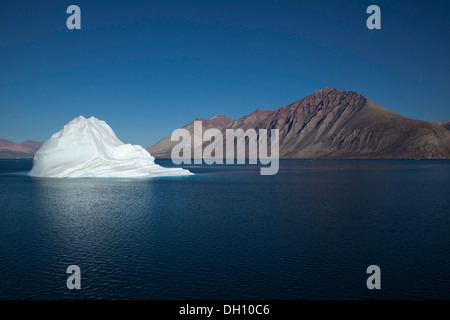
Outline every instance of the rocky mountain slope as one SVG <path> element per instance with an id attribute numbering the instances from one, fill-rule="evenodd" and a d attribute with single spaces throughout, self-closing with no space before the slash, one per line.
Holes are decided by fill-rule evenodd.
<path id="1" fill-rule="evenodd" d="M 437 121 L 433 122 L 433 123 L 443 127 L 447 129 L 448 130 L 450 130 L 450 120 L 444 120 L 442 121 Z"/>
<path id="2" fill-rule="evenodd" d="M 250 128 L 259 129 L 279 129 L 280 157 L 285 158 L 450 158 L 450 131 L 436 124 L 424 121 L 407 118 L 382 107 L 356 92 L 325 88 L 291 104 L 279 108 L 275 110 L 258 110 L 240 119 L 236 120 L 223 116 L 218 116 L 212 119 L 196 119 L 203 120 L 203 130 L 213 127 L 224 131 L 228 128 L 235 129 L 239 128 L 246 130 Z M 169 158 L 172 148 L 178 142 L 172 142 L 169 135 L 151 147 L 147 149 L 154 157 Z M 193 121 L 184 127 L 193 134 Z"/>
<path id="3" fill-rule="evenodd" d="M 0 139 L 0 158 L 32 158 L 37 149 L 42 145 L 42 142 L 32 141 L 29 140 L 19 144 L 4 139 Z"/>

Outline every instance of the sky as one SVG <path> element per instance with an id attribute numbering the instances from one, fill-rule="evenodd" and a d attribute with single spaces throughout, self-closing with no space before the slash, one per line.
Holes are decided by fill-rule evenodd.
<path id="1" fill-rule="evenodd" d="M 33 1 L 0 1 L 0 138 L 19 143 L 26 140 L 44 141 L 76 116 L 95 117 L 107 122 L 123 142 L 149 147 L 170 133 L 197 118 L 209 118 L 221 114 L 237 119 L 258 109 L 275 109 L 293 102 L 325 87 L 355 91 L 388 109 L 411 118 L 432 121 L 450 119 L 450 18 L 450 1 L 309 0 L 301 1 L 234 0 L 184 1 L 167 0 L 87 1 L 78 0 Z M 66 8 L 73 3 L 81 8 L 81 30 L 68 30 Z M 366 27 L 367 7 L 374 4 L 381 8 L 381 30 L 371 30 Z"/>

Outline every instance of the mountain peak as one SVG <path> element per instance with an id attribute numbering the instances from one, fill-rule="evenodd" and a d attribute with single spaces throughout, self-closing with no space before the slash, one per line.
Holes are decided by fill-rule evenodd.
<path id="1" fill-rule="evenodd" d="M 210 120 L 217 119 L 232 119 L 222 114 L 220 114 L 215 116 L 211 118 L 210 119 Z"/>
<path id="2" fill-rule="evenodd" d="M 409 119 L 382 107 L 358 93 L 353 91 L 342 91 L 329 87 L 325 87 L 301 99 L 272 111 L 258 109 L 248 115 L 228 124 L 224 124 L 218 128 L 222 130 L 229 129 L 278 129 L 280 140 L 280 157 L 289 158 L 450 158 L 450 132 L 438 125 L 423 121 Z M 169 157 L 173 143 L 167 137 L 148 149 L 155 157 Z M 188 126 L 187 129 L 191 130 L 193 126 Z"/>
<path id="3" fill-rule="evenodd" d="M 305 117 L 307 114 L 311 115 L 317 113 L 315 112 L 327 113 L 335 109 L 347 108 L 354 109 L 359 107 L 367 101 L 365 97 L 353 91 L 341 91 L 337 89 L 327 87 L 311 94 L 286 106 L 282 107 L 277 110 L 278 113 L 294 112 L 304 114 Z"/>
<path id="4" fill-rule="evenodd" d="M 255 111 L 239 119 L 238 121 L 239 122 L 234 125 L 242 125 L 242 122 L 257 121 L 261 121 L 266 118 L 275 111 L 273 110 L 268 110 L 260 109 L 256 109 Z"/>
<path id="5" fill-rule="evenodd" d="M 328 92 L 336 90 L 336 91 L 340 91 L 340 90 L 330 87 L 326 87 L 322 89 L 321 89 L 315 92 L 317 93 Z"/>
<path id="6" fill-rule="evenodd" d="M 184 128 L 188 127 L 193 126 L 194 121 L 201 121 L 204 128 L 223 128 L 228 126 L 235 121 L 235 120 L 222 114 L 213 117 L 209 119 L 205 118 L 196 118 L 195 120 L 188 124 L 183 127 Z"/>
<path id="7" fill-rule="evenodd" d="M 350 91 L 344 91 L 334 88 L 329 87 L 325 87 L 325 88 L 318 90 L 315 92 L 307 96 L 306 98 L 310 96 L 318 96 L 316 95 L 325 96 L 331 94 L 333 94 L 337 96 L 342 96 L 346 95 L 355 96 L 362 96 L 362 95 L 354 91 L 348 90 Z"/>
<path id="8" fill-rule="evenodd" d="M 449 130 L 450 130 L 450 120 L 441 120 L 443 121 L 438 121 L 432 122 L 437 125 L 445 128 Z"/>

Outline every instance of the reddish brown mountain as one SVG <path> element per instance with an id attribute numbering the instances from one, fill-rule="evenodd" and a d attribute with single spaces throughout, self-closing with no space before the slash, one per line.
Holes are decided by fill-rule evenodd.
<path id="1" fill-rule="evenodd" d="M 280 129 L 280 157 L 285 158 L 450 158 L 450 131 L 433 123 L 407 118 L 383 108 L 360 94 L 350 91 L 341 91 L 330 88 L 325 88 L 291 104 L 274 110 L 258 110 L 238 120 L 227 118 L 215 127 L 222 130 L 229 128 L 246 130 L 250 128 L 259 129 Z M 172 142 L 169 135 L 153 146 L 147 149 L 154 157 L 170 157 L 171 150 L 178 142 Z M 212 119 L 197 119 L 204 120 L 203 129 L 214 127 L 211 123 Z M 193 122 L 184 127 L 193 133 Z"/>
<path id="2" fill-rule="evenodd" d="M 183 127 L 183 128 L 188 130 L 191 134 L 193 138 L 194 134 L 194 121 L 202 121 L 202 125 L 203 131 L 212 128 L 216 128 L 220 130 L 223 130 L 230 127 L 235 121 L 234 119 L 227 117 L 223 115 L 219 115 L 210 119 L 198 118 Z M 171 135 L 168 135 L 152 147 L 147 149 L 151 155 L 161 158 L 170 158 L 172 148 L 179 143 L 175 141 L 171 141 Z"/>
<path id="3" fill-rule="evenodd" d="M 443 127 L 447 129 L 448 130 L 450 130 L 450 120 L 444 120 L 442 121 L 438 121 L 432 122 L 435 124 Z"/>
<path id="4" fill-rule="evenodd" d="M 42 145 L 42 142 L 31 141 L 29 140 L 19 144 L 4 139 L 0 139 L 0 158 L 32 158 L 37 149 Z"/>
<path id="5" fill-rule="evenodd" d="M 42 146 L 43 142 L 42 142 L 27 140 L 27 141 L 20 143 L 20 145 L 31 150 L 35 152 Z"/>

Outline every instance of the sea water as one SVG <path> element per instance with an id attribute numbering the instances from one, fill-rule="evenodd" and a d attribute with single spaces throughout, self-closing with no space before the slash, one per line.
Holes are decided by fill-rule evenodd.
<path id="1" fill-rule="evenodd" d="M 258 166 L 243 165 L 191 165 L 186 168 L 197 174 L 193 176 L 143 179 L 74 179 L 32 178 L 25 175 L 31 168 L 31 160 L 0 160 L 0 299 L 450 299 L 450 160 L 281 160 L 278 175 L 261 177 Z M 81 290 L 68 290 L 66 268 L 71 265 L 79 266 L 81 274 Z M 381 290 L 368 290 L 366 283 L 370 264 L 379 266 L 381 273 Z M 173 166 L 170 160 L 156 160 L 159 165 Z"/>

